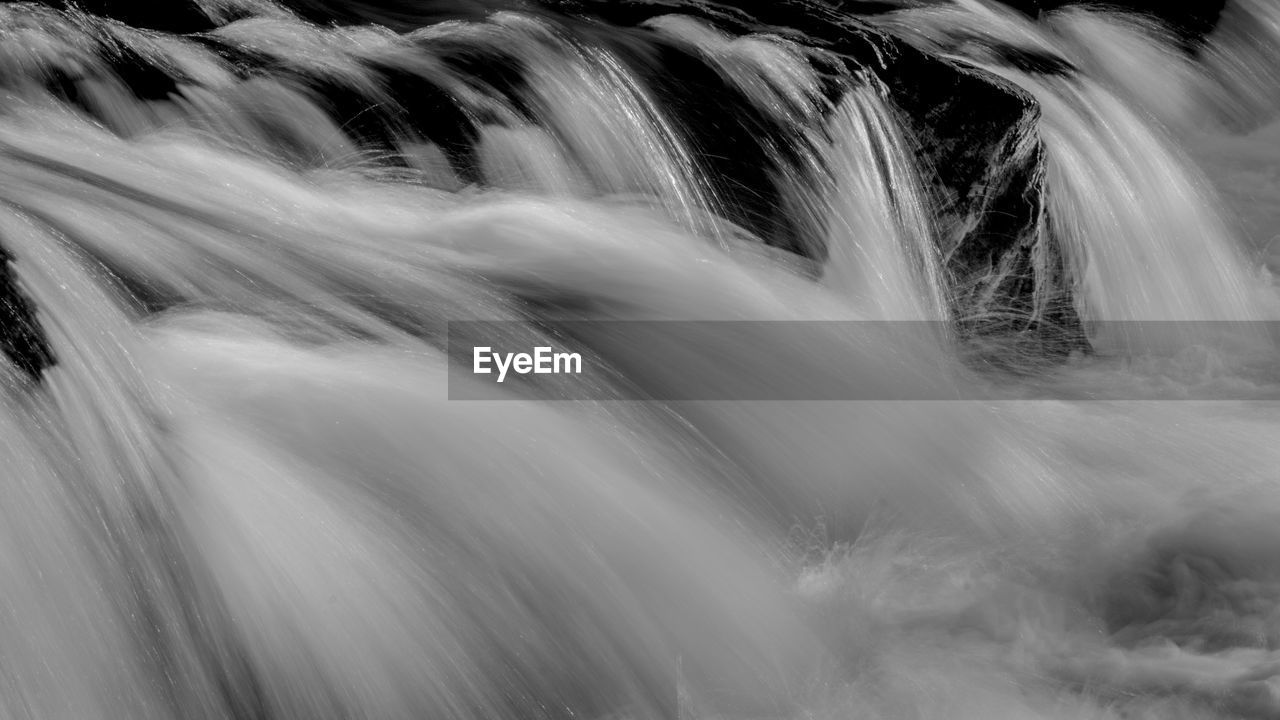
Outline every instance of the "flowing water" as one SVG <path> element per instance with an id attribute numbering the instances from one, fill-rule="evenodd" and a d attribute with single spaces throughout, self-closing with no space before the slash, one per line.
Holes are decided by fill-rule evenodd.
<path id="1" fill-rule="evenodd" d="M 966 2 L 879 16 L 883 28 L 1018 83 L 1041 102 L 1048 226 L 1039 241 L 1062 248 L 1078 312 L 1097 350 L 1010 372 L 979 368 L 956 332 L 933 207 L 905 123 L 880 86 L 861 77 L 833 96 L 827 53 L 790 34 L 739 35 L 677 12 L 648 21 L 644 32 L 512 11 L 408 32 L 314 26 L 269 3 L 208 3 L 228 24 L 201 38 L 142 31 L 82 14 L 7 4 L 0 11 L 0 241 L 54 363 L 3 360 L 0 408 L 0 598 L 0 718 L 975 718 L 1272 718 L 1280 714 L 1280 384 L 1273 325 L 1280 303 L 1271 275 L 1180 146 L 1213 111 L 1205 78 L 1254 62 L 1232 89 L 1252 114 L 1264 107 L 1265 52 L 1233 45 L 1230 25 L 1202 65 L 1174 57 L 1156 30 L 1126 18 L 1070 11 L 1034 23 L 995 6 Z M 750 115 L 788 141 L 762 141 L 777 213 L 738 215 L 690 148 L 722 129 L 682 124 L 652 76 L 651 36 L 745 98 Z M 493 385 L 449 371 L 449 321 L 495 321 L 529 345 L 570 343 L 605 372 L 583 401 L 570 383 Z M 1086 73 L 1069 79 L 1013 70 L 947 43 L 964 32 L 1068 58 Z M 110 69 L 126 55 L 183 80 L 159 94 Z M 702 390 L 773 389 L 798 399 L 699 401 Z M 393 98 L 369 68 L 419 83 L 414 98 Z M 630 322 L 634 335 L 591 323 L 567 339 L 557 322 Z M 354 97 L 370 109 L 340 123 L 333 109 Z M 248 77 L 220 48 L 272 68 Z M 760 242 L 783 232 L 810 260 Z M 1235 6 L 1235 22 L 1271 9 L 1254 0 Z M 691 336 L 678 321 L 734 321 Z"/>

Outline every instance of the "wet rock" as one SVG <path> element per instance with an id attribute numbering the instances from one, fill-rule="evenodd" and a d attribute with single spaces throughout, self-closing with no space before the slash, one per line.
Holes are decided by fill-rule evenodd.
<path id="1" fill-rule="evenodd" d="M 37 377 L 39 373 L 53 364 L 54 360 L 52 352 L 35 318 L 33 305 L 17 284 L 9 255 L 0 249 L 0 327 L 5 329 L 0 335 L 0 351 L 21 371 L 31 377 Z"/>
<path id="2" fill-rule="evenodd" d="M 61 10 L 79 9 L 97 16 L 111 18 L 134 27 L 177 33 L 188 33 L 201 32 L 213 29 L 216 25 L 196 3 L 188 0 L 174 0 L 170 2 L 156 2 L 152 0 L 42 0 L 42 4 Z"/>

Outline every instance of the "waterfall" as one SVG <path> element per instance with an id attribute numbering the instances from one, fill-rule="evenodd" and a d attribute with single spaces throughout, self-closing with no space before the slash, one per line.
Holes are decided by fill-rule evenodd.
<path id="1" fill-rule="evenodd" d="M 1062 251 L 1077 290 L 1074 302 L 1083 321 L 1104 325 L 1093 338 L 1096 347 L 1121 347 L 1128 351 L 1194 344 L 1203 325 L 1179 339 L 1180 329 L 1161 328 L 1154 321 L 1232 321 L 1246 323 L 1272 318 L 1275 312 L 1269 278 L 1248 263 L 1242 245 L 1207 180 L 1176 146 L 1174 127 L 1191 122 L 1200 82 L 1187 62 L 1162 43 L 1160 31 L 1123 16 L 1113 22 L 1104 15 L 1071 10 L 1052 16 L 1046 28 L 1013 17 L 975 27 L 949 19 L 964 10 L 947 8 L 924 18 L 924 27 L 940 27 L 987 42 L 1022 44 L 1046 55 L 1079 61 L 1080 71 L 1037 73 L 994 65 L 989 58 L 977 58 L 982 67 L 1007 78 L 1032 94 L 1040 104 L 1043 119 L 1039 127 L 1046 154 L 1046 186 L 1051 242 Z M 994 14 L 993 8 L 972 2 L 965 18 Z M 947 45 L 947 40 L 935 38 L 916 41 Z M 1091 76 L 1083 68 L 1097 68 Z"/>
<path id="2" fill-rule="evenodd" d="M 191 7 L 204 30 L 140 28 L 75 8 L 0 4 L 0 292 L 0 460 L 7 491 L 0 506 L 0 718 L 334 718 L 989 718 L 1274 717 L 1280 710 L 1280 476 L 1280 367 L 1273 324 L 1280 294 L 1186 147 L 1235 119 L 1264 117 L 1268 60 L 1236 43 L 1261 4 L 1238 2 L 1195 57 L 1149 20 L 1070 8 L 1033 19 L 994 3 L 960 0 L 862 16 L 799 0 L 758 12 L 719 3 L 357 3 L 340 13 L 323 2 L 215 1 Z M 507 349 L 573 355 L 583 371 L 538 373 Z M 480 346 L 493 351 L 506 377 L 476 371 Z M 1221 343 L 1225 327 L 1247 333 L 1248 343 Z"/>

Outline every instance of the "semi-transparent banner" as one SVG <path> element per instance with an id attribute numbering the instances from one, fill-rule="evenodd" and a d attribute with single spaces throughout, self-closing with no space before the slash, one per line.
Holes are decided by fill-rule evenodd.
<path id="1" fill-rule="evenodd" d="M 1049 399 L 1074 400 L 1280 400 L 1280 322 L 1105 322 L 1071 330 L 988 328 L 958 332 L 952 324 L 928 322 L 847 321 L 568 321 L 558 322 L 462 321 L 448 323 L 449 397 L 454 400 L 542 399 L 549 400 L 781 401 L 907 401 Z"/>

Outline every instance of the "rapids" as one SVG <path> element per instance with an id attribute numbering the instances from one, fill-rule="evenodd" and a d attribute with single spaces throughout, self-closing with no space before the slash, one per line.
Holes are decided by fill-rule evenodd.
<path id="1" fill-rule="evenodd" d="M 441 22 L 402 34 L 376 26 L 314 26 L 271 2 L 205 2 L 222 27 L 202 35 L 174 35 L 23 3 L 0 6 L 0 245 L 33 327 L 9 306 L 8 355 L 0 359 L 0 719 L 532 718 L 1067 719 L 1280 717 L 1280 336 L 1274 236 L 1280 169 L 1248 149 L 1278 136 L 1225 134 L 1272 118 L 1276 11 L 1262 0 L 1239 1 L 1199 57 L 1183 56 L 1160 27 L 1132 17 L 1068 8 L 1036 20 L 972 0 L 875 15 L 884 31 L 1020 86 L 1040 103 L 1047 216 L 1035 253 L 1061 251 L 1091 350 L 991 362 L 986 342 L 958 333 L 935 209 L 902 114 L 873 81 L 833 95 L 829 51 L 794 33 L 735 34 L 673 8 L 644 29 L 734 89 L 772 136 L 762 143 L 782 220 L 732 207 L 690 151 L 699 131 L 675 121 L 664 94 L 635 69 L 648 52 L 638 31 L 514 11 Z M 450 372 L 450 322 L 499 321 L 519 341 L 569 344 L 603 372 L 585 400 L 568 379 L 497 386 Z M 420 80 L 450 102 L 421 106 L 454 143 L 411 131 L 369 69 Z M 1026 47 L 1081 68 L 1069 78 L 1001 65 L 984 49 L 994 42 Z M 112 70 L 122 56 L 187 80 L 176 85 Z M 341 125 L 332 110 L 356 91 L 370 111 Z M 780 400 L 699 400 L 762 388 L 777 390 Z M 250 78 L 226 58 L 232 50 L 272 68 Z M 297 81 L 302 74 L 330 83 L 329 97 Z M 712 330 L 690 336 L 677 321 L 699 321 Z"/>

